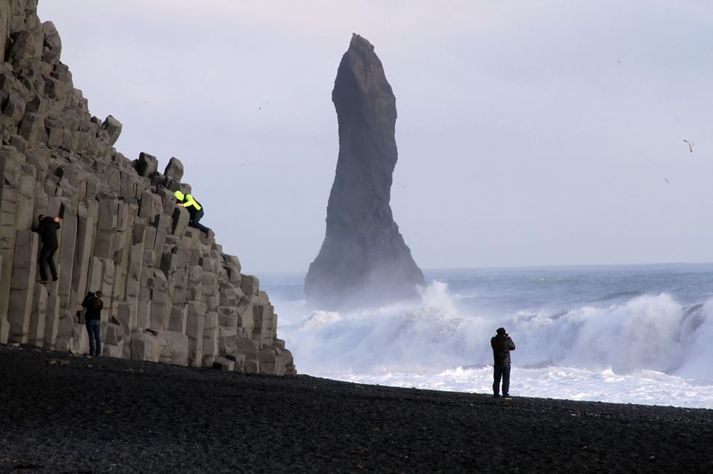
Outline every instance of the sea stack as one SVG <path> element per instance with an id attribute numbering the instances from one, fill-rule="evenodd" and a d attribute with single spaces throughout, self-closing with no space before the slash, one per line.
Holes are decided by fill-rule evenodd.
<path id="1" fill-rule="evenodd" d="M 326 235 L 318 255 L 310 266 L 305 282 L 305 296 L 310 303 L 328 309 L 373 305 L 417 296 L 417 285 L 424 285 L 424 276 L 416 264 L 393 218 L 390 203 L 392 176 L 398 157 L 395 135 L 396 110 L 394 94 L 372 45 L 364 38 L 354 33 L 348 50 L 343 56 L 339 66 L 332 97 L 337 113 L 340 146 L 335 178 L 327 206 Z"/>

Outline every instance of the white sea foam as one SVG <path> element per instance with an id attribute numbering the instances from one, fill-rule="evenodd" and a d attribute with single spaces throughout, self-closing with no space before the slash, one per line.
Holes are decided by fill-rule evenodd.
<path id="1" fill-rule="evenodd" d="M 515 366 L 512 371 L 511 394 L 518 396 L 629 403 L 698 408 L 713 408 L 713 385 L 697 384 L 679 377 L 653 371 L 636 371 L 626 374 L 617 374 L 611 368 L 600 371 L 568 367 L 550 367 L 534 369 L 525 369 Z M 487 394 L 491 394 L 492 376 L 492 366 L 475 368 L 455 368 L 436 373 L 391 372 L 378 374 L 332 373 L 323 375 L 335 379 L 359 383 L 375 384 L 402 387 Z"/>
<path id="2" fill-rule="evenodd" d="M 512 312 L 478 308 L 478 301 L 463 305 L 464 299 L 453 295 L 445 283 L 436 281 L 422 290 L 419 304 L 394 304 L 373 309 L 340 313 L 308 310 L 303 302 L 276 303 L 280 314 L 280 333 L 294 353 L 299 372 L 345 380 L 422 388 L 490 393 L 492 356 L 488 341 L 498 326 L 505 326 L 517 344 L 513 357 L 512 392 L 520 395 L 713 408 L 713 345 L 713 299 L 698 305 L 684 305 L 668 292 L 645 294 L 607 303 L 585 303 L 561 310 L 523 308 Z"/>

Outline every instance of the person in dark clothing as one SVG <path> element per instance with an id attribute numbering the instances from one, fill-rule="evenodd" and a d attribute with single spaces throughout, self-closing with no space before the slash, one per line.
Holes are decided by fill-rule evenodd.
<path id="1" fill-rule="evenodd" d="M 210 232 L 210 229 L 199 223 L 200 219 L 204 216 L 203 206 L 190 194 L 184 194 L 180 191 L 175 191 L 174 194 L 179 203 L 179 205 L 184 207 L 188 210 L 190 217 L 189 226 L 196 228 L 207 234 Z"/>
<path id="2" fill-rule="evenodd" d="M 494 364 L 494 374 L 493 393 L 495 398 L 499 397 L 500 389 L 500 383 L 502 378 L 502 393 L 503 397 L 509 397 L 510 370 L 511 366 L 510 351 L 515 350 L 515 345 L 514 343 L 504 328 L 498 328 L 495 336 L 491 338 L 491 346 L 493 350 Z"/>
<path id="3" fill-rule="evenodd" d="M 55 263 L 53 257 L 58 247 L 57 231 L 60 227 L 61 218 L 39 215 L 38 226 L 32 230 L 39 234 L 42 246 L 38 257 L 40 276 L 40 281 L 45 284 L 48 280 L 47 275 L 47 267 L 48 265 L 54 282 L 58 279 L 58 275 Z"/>
<path id="4" fill-rule="evenodd" d="M 101 311 L 103 308 L 103 302 L 101 299 L 102 294 L 100 290 L 94 293 L 88 293 L 81 305 L 86 308 L 86 312 L 85 317 L 87 330 L 89 338 L 90 351 L 90 355 L 97 356 L 101 355 L 101 338 L 100 334 L 101 322 Z"/>

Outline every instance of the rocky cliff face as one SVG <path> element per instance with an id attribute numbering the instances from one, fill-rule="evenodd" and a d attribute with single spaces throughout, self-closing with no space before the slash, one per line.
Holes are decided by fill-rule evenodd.
<path id="1" fill-rule="evenodd" d="M 341 307 L 396 300 L 416 294 L 416 286 L 424 283 L 423 274 L 415 263 L 393 218 L 389 203 L 393 172 L 397 161 L 397 149 L 394 136 L 396 116 L 395 98 L 373 47 L 367 40 L 355 34 L 348 49 L 341 61 L 332 95 L 337 114 L 340 146 L 336 173 L 327 208 L 326 235 L 318 256 L 310 266 L 305 282 L 305 292 L 308 300 L 326 307 Z"/>
<path id="2" fill-rule="evenodd" d="M 87 334 L 75 316 L 87 291 L 103 291 L 102 334 L 105 355 L 194 366 L 218 366 L 227 370 L 276 374 L 295 373 L 292 357 L 276 334 L 277 317 L 266 293 L 260 291 L 257 277 L 242 274 L 238 258 L 224 254 L 211 233 L 207 236 L 189 226 L 187 210 L 175 206 L 174 190 L 190 191 L 189 184 L 181 182 L 184 166 L 174 157 L 160 174 L 157 159 L 146 152 L 132 162 L 113 148 L 123 126 L 111 115 L 103 121 L 91 116 L 81 91 L 75 88 L 69 68 L 60 62 L 62 42 L 52 22 L 41 23 L 36 13 L 37 0 L 0 0 L 0 138 L 0 343 L 15 342 L 64 351 L 87 353 Z M 39 214 L 54 215 L 64 212 L 56 261 L 59 268 L 59 280 L 45 285 L 37 282 L 38 235 L 30 231 Z"/>

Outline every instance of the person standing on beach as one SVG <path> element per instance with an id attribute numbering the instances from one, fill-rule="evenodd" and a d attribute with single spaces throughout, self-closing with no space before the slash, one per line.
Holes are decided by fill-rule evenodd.
<path id="1" fill-rule="evenodd" d="M 87 294 L 82 304 L 86 309 L 86 313 L 85 317 L 87 330 L 89 338 L 90 351 L 90 355 L 95 356 L 99 356 L 101 353 L 101 338 L 100 334 L 101 320 L 101 311 L 103 308 L 103 302 L 101 299 L 102 294 L 100 290 L 96 292 Z"/>
<path id="2" fill-rule="evenodd" d="M 58 279 L 58 275 L 55 263 L 53 257 L 58 247 L 57 231 L 60 227 L 61 218 L 41 215 L 38 216 L 38 226 L 32 229 L 39 234 L 41 242 L 41 247 L 38 259 L 40 275 L 40 283 L 48 283 L 47 269 L 48 265 L 54 282 Z"/>
<path id="3" fill-rule="evenodd" d="M 491 338 L 491 346 L 493 350 L 494 364 L 494 374 L 493 393 L 495 398 L 499 398 L 500 388 L 500 383 L 502 378 L 502 394 L 504 398 L 509 398 L 510 371 L 511 367 L 510 351 L 515 350 L 515 344 L 507 333 L 503 327 L 497 329 L 495 336 Z"/>

